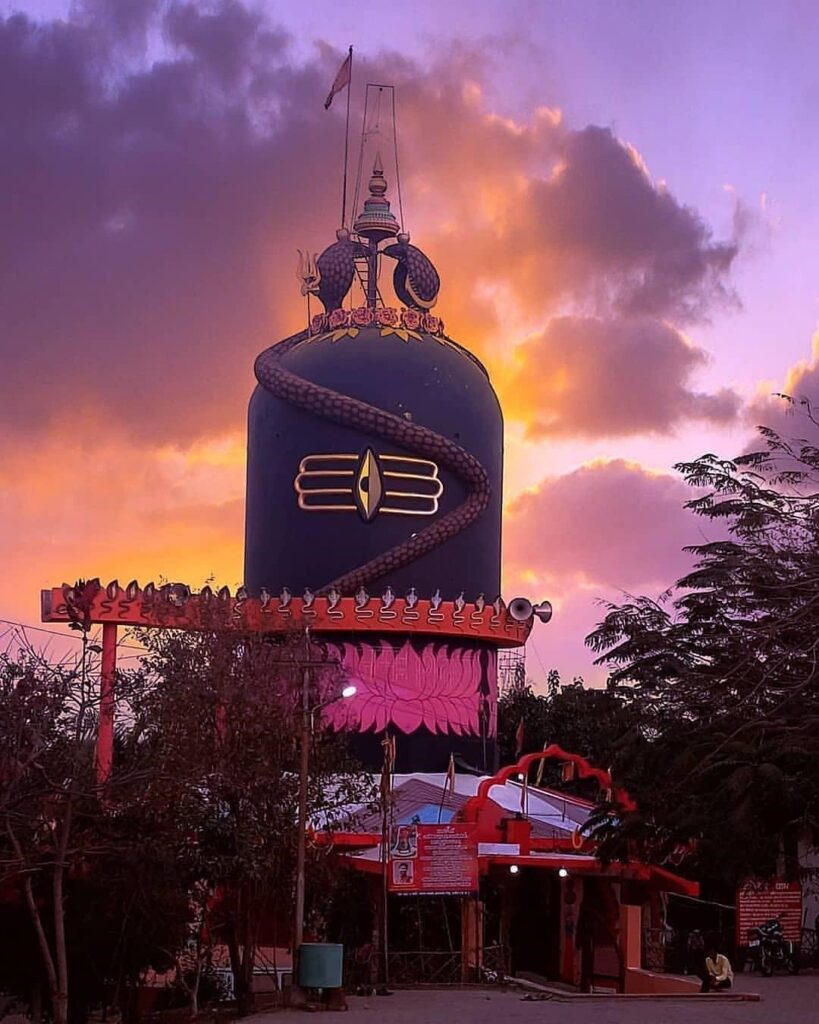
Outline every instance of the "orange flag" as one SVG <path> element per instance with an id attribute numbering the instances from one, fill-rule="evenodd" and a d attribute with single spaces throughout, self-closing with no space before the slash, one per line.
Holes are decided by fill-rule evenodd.
<path id="1" fill-rule="evenodd" d="M 350 47 L 348 55 L 338 72 L 327 97 L 324 104 L 324 109 L 329 109 L 333 100 L 334 96 L 350 85 L 351 80 L 352 58 L 352 47 Z"/>

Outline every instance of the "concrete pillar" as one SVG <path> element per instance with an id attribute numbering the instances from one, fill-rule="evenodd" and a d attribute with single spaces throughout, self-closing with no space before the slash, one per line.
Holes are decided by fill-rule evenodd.
<path id="1" fill-rule="evenodd" d="M 481 901 L 471 897 L 467 897 L 461 903 L 461 921 L 462 981 L 467 982 L 479 980 L 480 970 L 483 964 L 484 926 L 484 906 Z"/>
<path id="2" fill-rule="evenodd" d="M 96 764 L 97 780 L 99 784 L 104 784 L 108 779 L 112 770 L 113 752 L 115 699 L 114 682 L 116 667 L 117 623 L 105 622 L 102 627 L 101 677 L 98 729 L 96 752 Z"/>
<path id="3" fill-rule="evenodd" d="M 621 952 L 624 970 L 632 969 L 641 967 L 642 924 L 642 907 L 633 905 L 621 904 L 620 909 L 620 930 Z"/>

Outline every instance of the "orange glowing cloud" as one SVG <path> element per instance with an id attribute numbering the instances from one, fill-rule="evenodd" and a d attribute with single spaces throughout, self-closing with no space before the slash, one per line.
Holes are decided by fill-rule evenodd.
<path id="1" fill-rule="evenodd" d="M 542 334 L 523 343 L 516 352 L 517 367 L 503 387 L 510 397 L 506 405 L 508 415 L 525 421 L 528 436 L 534 439 L 550 436 L 591 437 L 612 437 L 669 432 L 680 422 L 697 419 L 724 425 L 737 417 L 740 398 L 727 389 L 713 395 L 692 391 L 688 380 L 706 361 L 706 355 L 668 323 L 647 319 L 606 320 L 588 317 L 555 317 Z"/>
<path id="2" fill-rule="evenodd" d="M 0 472 L 0 516 L 9 527 L 0 532 L 0 561 L 4 570 L 3 615 L 31 622 L 37 619 L 39 590 L 81 576 L 142 580 L 165 578 L 200 583 L 210 575 L 233 586 L 240 582 L 242 567 L 244 471 L 243 438 L 233 437 L 188 449 L 149 449 L 103 442 L 90 451 L 58 434 L 43 438 L 34 452 L 18 452 L 3 462 Z"/>
<path id="3" fill-rule="evenodd" d="M 749 403 L 746 413 L 746 421 L 753 426 L 768 426 L 778 431 L 785 437 L 804 437 L 808 431 L 806 421 L 797 414 L 799 410 L 808 411 L 816 418 L 816 397 L 819 392 L 819 327 L 811 339 L 811 356 L 799 361 L 787 370 L 782 387 L 770 382 L 759 386 L 756 397 Z M 761 448 L 760 441 L 756 439 L 751 443 L 751 448 Z M 779 396 L 785 395 L 792 399 L 794 405 Z"/>

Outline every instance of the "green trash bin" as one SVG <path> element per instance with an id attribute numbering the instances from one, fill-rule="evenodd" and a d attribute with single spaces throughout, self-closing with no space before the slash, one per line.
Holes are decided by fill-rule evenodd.
<path id="1" fill-rule="evenodd" d="M 307 989 L 336 989 L 342 987 L 343 965 L 343 945 L 332 943 L 303 943 L 299 949 L 299 961 L 298 980 L 301 987 Z"/>

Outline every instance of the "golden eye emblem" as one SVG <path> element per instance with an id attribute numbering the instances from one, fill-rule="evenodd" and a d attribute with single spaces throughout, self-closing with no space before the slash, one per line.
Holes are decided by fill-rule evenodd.
<path id="1" fill-rule="evenodd" d="M 376 457 L 372 450 L 368 448 L 363 454 L 356 473 L 355 497 L 359 512 L 365 521 L 370 521 L 376 514 L 380 505 L 384 490 L 381 470 Z"/>
<path id="2" fill-rule="evenodd" d="M 371 522 L 381 515 L 431 516 L 437 514 L 444 487 L 436 462 L 411 456 L 378 453 L 368 448 L 361 454 L 343 453 L 306 455 L 301 460 L 293 483 L 300 509 L 309 512 L 323 512 L 327 511 L 358 512 L 363 521 Z"/>

